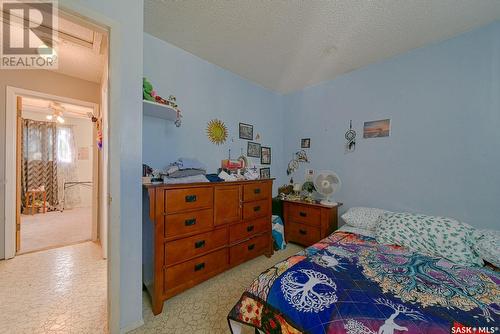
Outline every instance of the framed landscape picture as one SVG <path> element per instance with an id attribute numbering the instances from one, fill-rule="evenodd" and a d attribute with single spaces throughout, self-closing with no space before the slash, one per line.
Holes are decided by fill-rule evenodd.
<path id="1" fill-rule="evenodd" d="M 267 179 L 271 178 L 270 172 L 270 168 L 268 167 L 264 168 L 261 168 L 260 171 L 260 178 L 263 179 Z"/>
<path id="2" fill-rule="evenodd" d="M 252 142 L 248 142 L 247 147 L 247 156 L 250 157 L 260 158 L 261 156 L 261 145 L 258 143 Z"/>
<path id="3" fill-rule="evenodd" d="M 271 148 L 262 146 L 261 149 L 261 164 L 268 165 L 272 164 L 271 163 Z"/>
<path id="4" fill-rule="evenodd" d="M 390 136 L 390 132 L 391 128 L 390 119 L 383 119 L 385 120 L 380 120 L 364 122 L 363 135 L 364 138 L 369 138 L 388 137 Z"/>
<path id="5" fill-rule="evenodd" d="M 253 125 L 251 125 L 243 123 L 239 123 L 239 137 L 240 139 L 253 140 Z"/>

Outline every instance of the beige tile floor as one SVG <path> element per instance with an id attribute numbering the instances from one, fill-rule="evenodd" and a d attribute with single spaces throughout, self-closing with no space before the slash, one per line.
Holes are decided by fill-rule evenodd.
<path id="1" fill-rule="evenodd" d="M 89 242 L 22 255 L 6 261 L 0 261 L 0 334 L 48 333 L 55 334 L 105 333 L 107 325 L 106 300 L 106 261 L 101 259 L 101 249 L 97 244 Z M 145 325 L 131 333 L 179 333 L 208 334 L 229 333 L 226 317 L 245 289 L 260 272 L 301 250 L 299 246 L 289 244 L 285 250 L 276 252 L 271 259 L 261 256 L 217 276 L 165 302 L 163 313 L 155 317 L 151 311 L 150 300 L 147 293 L 143 292 L 143 313 Z M 245 328 L 243 334 L 253 334 L 253 330 Z"/>
<path id="2" fill-rule="evenodd" d="M 227 321 L 227 315 L 239 299 L 245 288 L 249 286 L 256 276 L 271 266 L 303 249 L 302 247 L 292 244 L 288 244 L 286 249 L 275 253 L 271 258 L 261 256 L 221 274 L 166 301 L 162 313 L 156 317 L 152 314 L 149 296 L 143 291 L 143 313 L 145 325 L 131 332 L 135 334 L 144 333 L 193 334 L 207 334 L 230 333 Z M 249 328 L 245 328 L 243 333 L 248 334 L 255 333 Z"/>
<path id="3" fill-rule="evenodd" d="M 21 215 L 21 247 L 19 253 L 23 253 L 71 244 L 78 242 L 90 240 L 91 238 L 92 221 L 91 216 L 91 207 L 85 207 L 83 208 L 77 208 L 66 210 L 62 212 L 57 211 L 44 213 L 40 213 L 33 215 Z"/>
<path id="4" fill-rule="evenodd" d="M 17 256 L 13 259 L 0 261 L 0 334 L 48 333 L 52 334 L 93 333 L 105 333 L 107 328 L 106 293 L 106 261 L 102 259 L 100 246 L 92 242 L 86 242 L 79 244 Z"/>

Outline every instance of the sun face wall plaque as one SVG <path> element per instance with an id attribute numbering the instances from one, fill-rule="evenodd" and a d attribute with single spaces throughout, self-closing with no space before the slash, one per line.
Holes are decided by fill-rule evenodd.
<path id="1" fill-rule="evenodd" d="M 223 144 L 226 140 L 228 136 L 228 131 L 226 125 L 221 121 L 217 119 L 212 119 L 214 120 L 209 121 L 207 125 L 206 131 L 208 137 L 211 142 L 217 145 Z"/>

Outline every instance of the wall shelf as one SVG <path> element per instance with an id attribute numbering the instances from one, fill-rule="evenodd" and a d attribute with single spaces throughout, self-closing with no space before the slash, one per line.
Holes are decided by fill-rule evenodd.
<path id="1" fill-rule="evenodd" d="M 143 100 L 143 114 L 147 116 L 159 118 L 175 122 L 177 118 L 177 110 L 167 105 L 162 104 L 146 100 Z"/>

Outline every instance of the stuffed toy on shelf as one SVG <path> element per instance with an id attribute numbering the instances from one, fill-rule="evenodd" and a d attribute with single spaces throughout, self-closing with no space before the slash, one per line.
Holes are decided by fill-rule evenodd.
<path id="1" fill-rule="evenodd" d="M 156 93 L 153 89 L 153 87 L 151 83 L 146 79 L 148 78 L 143 78 L 143 99 L 149 101 L 155 102 L 156 101 L 154 95 L 155 97 Z"/>

